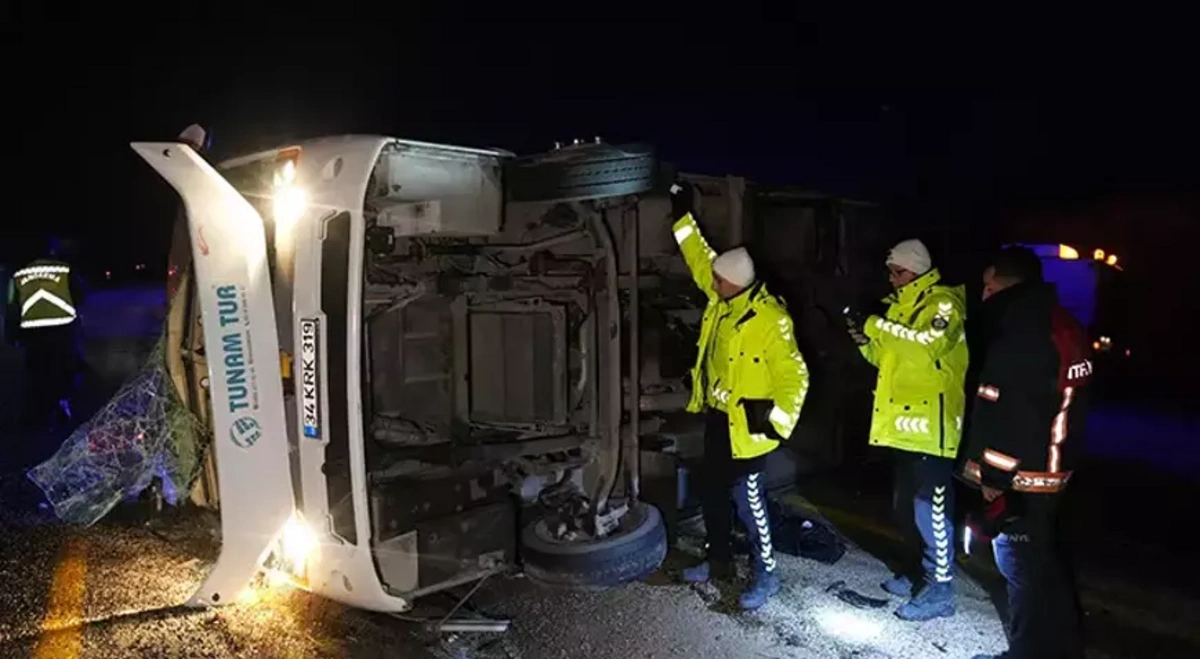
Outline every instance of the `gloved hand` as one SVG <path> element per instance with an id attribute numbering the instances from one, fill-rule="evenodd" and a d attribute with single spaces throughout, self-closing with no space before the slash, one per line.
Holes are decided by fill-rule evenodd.
<path id="1" fill-rule="evenodd" d="M 672 214 L 672 220 L 675 221 L 690 213 L 694 213 L 696 195 L 694 186 L 689 183 L 678 181 L 671 185 L 670 190 L 670 194 Z"/>
<path id="2" fill-rule="evenodd" d="M 774 406 L 774 401 L 767 399 L 749 399 L 743 398 L 739 402 L 744 409 L 748 428 L 751 434 L 760 434 L 779 441 L 786 439 L 780 435 L 768 418 Z"/>
<path id="3" fill-rule="evenodd" d="M 869 339 L 865 334 L 863 329 L 866 321 L 865 317 L 860 313 L 848 306 L 843 309 L 843 314 L 847 327 L 848 332 L 854 342 L 859 345 L 864 345 L 869 343 Z"/>

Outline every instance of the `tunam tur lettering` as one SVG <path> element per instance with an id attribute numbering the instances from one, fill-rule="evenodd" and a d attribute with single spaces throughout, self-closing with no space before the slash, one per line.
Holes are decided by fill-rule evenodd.
<path id="1" fill-rule="evenodd" d="M 249 389 L 247 385 L 245 357 L 245 340 L 242 332 L 232 332 L 222 336 L 222 359 L 225 370 L 224 382 L 228 398 L 229 412 L 234 413 L 249 408 Z M 229 285 L 217 287 L 219 325 L 223 328 L 240 323 L 240 317 L 236 286 Z"/>

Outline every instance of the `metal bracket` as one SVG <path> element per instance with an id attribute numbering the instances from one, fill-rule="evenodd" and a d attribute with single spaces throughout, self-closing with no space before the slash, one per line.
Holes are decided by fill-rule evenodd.
<path id="1" fill-rule="evenodd" d="M 624 503 L 615 508 L 610 508 L 607 512 L 600 514 L 594 515 L 594 535 L 598 538 L 603 538 L 618 528 L 621 520 L 629 510 L 628 503 Z"/>

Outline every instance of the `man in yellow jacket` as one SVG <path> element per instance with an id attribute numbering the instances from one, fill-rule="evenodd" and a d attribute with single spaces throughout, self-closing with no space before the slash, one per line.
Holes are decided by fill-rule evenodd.
<path id="1" fill-rule="evenodd" d="M 900 618 L 914 621 L 951 616 L 955 613 L 954 589 L 953 468 L 962 430 L 968 350 L 964 333 L 965 295 L 963 287 L 943 285 L 924 244 L 917 240 L 905 240 L 891 249 L 886 263 L 895 292 L 884 301 L 890 304 L 885 317 L 871 316 L 860 324 L 851 319 L 850 331 L 865 358 L 879 369 L 869 443 L 895 449 L 896 467 L 894 500 L 899 524 L 911 543 L 922 545 L 921 577 L 919 586 L 903 571 L 882 585 L 888 593 L 911 599 L 895 612 Z"/>
<path id="2" fill-rule="evenodd" d="M 706 242 L 693 215 L 694 188 L 678 183 L 672 187 L 673 231 L 694 280 L 709 299 L 702 322 L 688 412 L 705 414 L 705 456 L 701 475 L 702 501 L 708 544 L 707 561 L 684 571 L 684 580 L 694 583 L 731 575 L 731 506 L 747 530 L 752 549 L 752 581 L 739 600 L 744 610 L 761 608 L 781 588 L 775 569 L 762 475 L 767 455 L 794 432 L 809 385 L 807 366 L 796 345 L 791 320 L 784 305 L 756 280 L 753 261 L 744 247 L 717 255 Z"/>

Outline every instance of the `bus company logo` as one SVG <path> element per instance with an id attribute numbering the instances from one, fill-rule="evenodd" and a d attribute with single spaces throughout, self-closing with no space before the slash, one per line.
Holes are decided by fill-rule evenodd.
<path id="1" fill-rule="evenodd" d="M 244 312 L 245 303 L 241 289 L 235 285 L 225 285 L 216 287 L 218 330 L 226 332 L 220 335 L 217 356 L 221 375 L 215 386 L 223 389 L 228 417 L 233 419 L 229 427 L 229 437 L 234 444 L 245 449 L 253 447 L 262 436 L 262 430 L 259 423 L 253 415 L 258 408 L 254 392 L 255 373 L 250 350 L 249 332 L 245 329 L 246 319 Z"/>
<path id="2" fill-rule="evenodd" d="M 229 433 L 230 439 L 236 446 L 246 449 L 253 447 L 262 436 L 262 430 L 257 420 L 249 416 L 243 416 L 235 420 L 231 426 Z"/>

